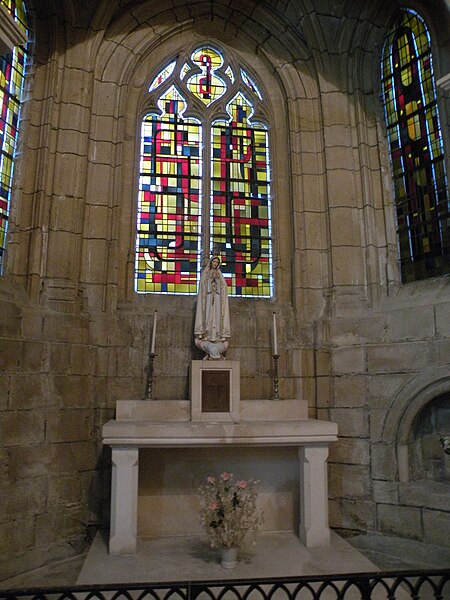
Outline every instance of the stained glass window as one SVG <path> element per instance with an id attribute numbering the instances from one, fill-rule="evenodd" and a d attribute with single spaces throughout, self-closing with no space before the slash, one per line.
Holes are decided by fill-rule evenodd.
<path id="1" fill-rule="evenodd" d="M 212 134 L 212 191 L 211 216 L 212 246 L 227 256 L 226 270 L 229 275 L 232 295 L 253 295 L 253 289 L 258 290 L 258 295 L 271 296 L 270 259 L 270 222 L 268 152 L 267 129 L 256 124 L 251 125 L 252 105 L 242 93 L 238 93 L 227 106 L 229 120 L 218 120 L 213 123 Z"/>
<path id="2" fill-rule="evenodd" d="M 15 151 L 18 135 L 21 93 L 23 88 L 26 53 L 24 47 L 16 46 L 12 52 L 0 57 L 0 187 L 0 273 L 3 273 L 4 261 L 12 185 Z M 1 0 L 1 2 L 15 19 L 21 28 L 26 32 L 25 6 L 22 0 Z"/>
<path id="3" fill-rule="evenodd" d="M 382 85 L 386 123 L 393 173 L 401 270 L 404 282 L 450 273 L 450 225 L 449 202 L 442 135 L 439 118 L 433 69 L 430 37 L 423 19 L 413 10 L 402 8 L 393 29 L 387 38 L 383 52 L 381 67 Z"/>
<path id="4" fill-rule="evenodd" d="M 202 129 L 199 122 L 192 118 L 182 119 L 186 104 L 182 95 L 173 86 L 157 100 L 162 115 L 152 113 L 146 116 L 142 125 L 137 247 L 136 288 L 137 292 L 196 293 L 200 230 L 201 161 L 200 157 Z"/>
<path id="5" fill-rule="evenodd" d="M 252 118 L 254 114 L 264 114 L 263 97 L 255 78 L 249 76 L 238 64 L 215 48 L 201 45 L 188 55 L 180 56 L 159 70 L 149 86 L 149 104 L 156 108 L 148 112 L 142 123 L 136 254 L 135 290 L 142 293 L 162 293 L 195 294 L 201 270 L 211 253 L 218 253 L 222 261 L 221 268 L 232 296 L 271 297 L 273 290 L 271 246 L 270 161 L 267 123 Z"/>

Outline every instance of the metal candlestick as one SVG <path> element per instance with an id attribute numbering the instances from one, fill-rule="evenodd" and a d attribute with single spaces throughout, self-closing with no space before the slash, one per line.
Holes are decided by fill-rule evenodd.
<path id="1" fill-rule="evenodd" d="M 147 378 L 145 394 L 145 399 L 153 399 L 153 384 L 154 364 L 154 360 L 157 354 L 150 352 L 149 355 L 149 359 L 147 369 Z"/>
<path id="2" fill-rule="evenodd" d="M 274 368 L 273 386 L 274 390 L 273 397 L 274 401 L 279 399 L 279 387 L 278 366 L 278 360 L 280 355 L 278 354 L 273 354 Z"/>

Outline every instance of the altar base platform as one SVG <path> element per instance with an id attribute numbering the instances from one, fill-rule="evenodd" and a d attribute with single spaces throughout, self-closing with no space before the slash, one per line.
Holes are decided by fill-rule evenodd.
<path id="1" fill-rule="evenodd" d="M 207 539 L 202 536 L 180 536 L 147 540 L 139 538 L 136 554 L 127 556 L 115 556 L 108 554 L 107 537 L 99 533 L 93 543 L 79 576 L 77 584 L 123 584 L 145 582 L 181 581 L 302 576 L 341 573 L 371 572 L 378 570 L 376 566 L 338 535 L 332 532 L 330 546 L 318 548 L 306 548 L 293 532 L 281 532 L 279 533 L 263 533 L 258 536 L 256 545 L 242 552 L 236 568 L 230 570 L 224 569 L 220 566 L 218 550 L 209 548 Z"/>

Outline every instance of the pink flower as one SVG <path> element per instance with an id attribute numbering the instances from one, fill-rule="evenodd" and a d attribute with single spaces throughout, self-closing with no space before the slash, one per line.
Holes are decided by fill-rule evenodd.
<path id="1" fill-rule="evenodd" d="M 209 504 L 209 509 L 213 510 L 217 510 L 219 507 L 219 505 L 217 501 L 214 501 Z"/>
<path id="2" fill-rule="evenodd" d="M 237 484 L 236 484 L 238 488 L 243 489 L 247 488 L 248 484 L 249 483 L 245 480 L 242 480 L 238 481 Z"/>
<path id="3" fill-rule="evenodd" d="M 222 473 L 221 477 L 224 482 L 229 481 L 233 476 L 233 474 L 229 472 L 226 472 Z"/>
<path id="4" fill-rule="evenodd" d="M 211 476 L 208 476 L 207 478 L 207 482 L 210 484 L 214 484 L 215 482 L 215 477 Z"/>

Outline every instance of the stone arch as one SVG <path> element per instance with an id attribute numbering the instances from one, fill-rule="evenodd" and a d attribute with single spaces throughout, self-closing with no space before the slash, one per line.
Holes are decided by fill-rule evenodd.
<path id="1" fill-rule="evenodd" d="M 272 119 L 271 144 L 277 149 L 273 157 L 277 178 L 275 194 L 285 206 L 282 230 L 304 232 L 304 222 L 293 228 L 291 214 L 300 215 L 295 186 L 290 183 L 292 172 L 301 179 L 303 153 L 308 150 L 299 135 L 306 119 L 312 118 L 315 128 L 319 130 L 321 122 L 320 111 L 317 107 L 318 89 L 316 75 L 308 58 L 308 52 L 298 32 L 282 24 L 281 20 L 260 7 L 251 14 L 262 23 L 264 18 L 275 26 L 264 45 L 260 45 L 254 30 L 254 21 L 242 27 L 239 32 L 230 27 L 233 12 L 227 6 L 227 16 L 208 21 L 208 37 L 203 36 L 204 25 L 210 15 L 201 14 L 198 18 L 180 22 L 175 20 L 171 10 L 159 14 L 160 23 L 151 21 L 145 11 L 146 2 L 139 9 L 116 19 L 106 31 L 98 49 L 94 78 L 92 132 L 99 130 L 101 114 L 102 129 L 107 121 L 116 140 L 110 147 L 114 146 L 115 160 L 111 165 L 104 164 L 97 170 L 95 162 L 91 162 L 89 180 L 100 180 L 94 173 L 102 171 L 101 183 L 88 189 L 87 199 L 100 191 L 111 213 L 111 242 L 119 247 L 118 253 L 106 258 L 105 276 L 113 295 L 110 300 L 113 304 L 119 299 L 132 299 L 130 269 L 134 261 L 131 255 L 133 245 L 134 209 L 137 196 L 135 186 L 122 179 L 122 173 L 133 173 L 133 163 L 136 159 L 137 135 L 146 87 L 155 69 L 180 48 L 194 41 L 211 40 L 231 49 L 240 59 L 258 74 L 269 93 Z M 300 288 L 301 283 L 291 283 L 291 272 L 299 279 L 305 271 L 304 267 L 292 270 L 293 257 L 306 246 L 304 240 L 291 238 L 294 234 L 275 238 L 275 274 L 283 280 L 279 290 L 288 290 L 282 301 L 291 303 L 292 288 Z M 326 278 L 327 265 L 322 265 L 322 278 Z M 302 196 L 305 191 L 300 189 L 297 195 Z"/>
<path id="2" fill-rule="evenodd" d="M 441 367 L 432 367 L 418 374 L 407 384 L 402 389 L 393 401 L 384 421 L 382 432 L 382 441 L 395 446 L 398 468 L 398 474 L 400 482 L 408 482 L 410 478 L 408 447 L 413 434 L 415 421 L 427 404 L 439 396 L 450 391 L 450 373 L 447 366 Z"/>

